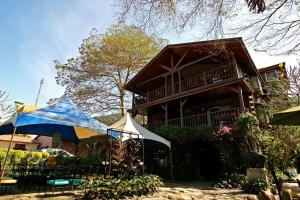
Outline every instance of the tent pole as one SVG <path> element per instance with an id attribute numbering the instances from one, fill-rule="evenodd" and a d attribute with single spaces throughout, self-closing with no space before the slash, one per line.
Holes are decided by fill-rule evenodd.
<path id="1" fill-rule="evenodd" d="M 112 154 L 111 156 L 112 152 L 112 133 L 109 135 L 111 136 L 110 141 L 111 139 L 110 143 L 110 147 L 109 160 L 109 179 L 111 175 L 111 160 Z M 107 133 L 108 135 L 108 131 L 107 129 Z"/>
<path id="2" fill-rule="evenodd" d="M 171 180 L 173 180 L 173 167 L 172 154 L 172 149 L 170 145 L 170 165 L 171 169 L 170 170 L 171 176 Z"/>
<path id="3" fill-rule="evenodd" d="M 144 138 L 142 138 L 142 144 L 143 158 L 143 177 L 145 174 L 145 161 L 144 148 Z"/>
<path id="4" fill-rule="evenodd" d="M 16 127 L 14 127 L 10 142 L 7 150 L 5 159 L 3 163 L 3 168 L 2 166 L 0 180 L 1 180 L 4 175 L 5 169 L 6 164 L 8 156 L 11 146 L 13 139 L 14 136 L 16 131 Z"/>

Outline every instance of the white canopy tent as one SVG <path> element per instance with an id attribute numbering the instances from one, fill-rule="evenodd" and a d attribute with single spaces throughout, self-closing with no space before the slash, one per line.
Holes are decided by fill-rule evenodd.
<path id="1" fill-rule="evenodd" d="M 127 113 L 123 118 L 114 124 L 108 127 L 108 129 L 116 130 L 120 130 L 123 132 L 122 141 L 129 139 L 129 137 L 135 138 L 139 138 L 149 140 L 153 140 L 164 144 L 170 148 L 171 150 L 171 142 L 160 136 L 148 130 L 139 124 L 131 117 L 129 113 Z M 135 133 L 133 134 L 130 137 L 130 133 Z"/>
<path id="2" fill-rule="evenodd" d="M 172 176 L 172 161 L 171 146 L 171 142 L 160 136 L 152 132 L 145 128 L 134 120 L 130 115 L 129 113 L 125 113 L 127 114 L 121 119 L 119 121 L 108 127 L 108 132 L 114 131 L 121 133 L 120 135 L 122 140 L 123 141 L 127 140 L 130 138 L 137 138 L 145 140 L 152 140 L 161 143 L 165 145 L 169 148 L 170 152 L 171 172 L 171 178 Z"/>

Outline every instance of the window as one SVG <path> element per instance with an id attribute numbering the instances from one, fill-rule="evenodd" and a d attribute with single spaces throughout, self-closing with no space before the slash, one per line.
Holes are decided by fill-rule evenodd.
<path id="1" fill-rule="evenodd" d="M 266 80 L 269 81 L 273 79 L 279 79 L 277 71 L 269 71 L 271 72 L 266 72 Z"/>
<path id="2" fill-rule="evenodd" d="M 17 150 L 26 150 L 26 145 L 24 144 L 15 144 L 15 145 L 14 149 Z"/>

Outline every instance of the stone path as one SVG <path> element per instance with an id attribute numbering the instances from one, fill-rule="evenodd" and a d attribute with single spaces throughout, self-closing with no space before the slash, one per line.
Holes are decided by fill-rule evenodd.
<path id="1" fill-rule="evenodd" d="M 150 196 L 145 196 L 136 198 L 132 198 L 129 200 L 135 200 L 139 199 L 144 200 L 169 200 L 167 199 L 176 200 L 195 200 L 199 199 L 204 200 L 245 200 L 247 196 L 247 194 L 242 193 L 242 191 L 238 189 L 220 189 L 216 190 L 211 187 L 209 183 L 199 182 L 195 182 L 193 183 L 169 183 L 165 184 L 165 186 L 160 188 L 158 192 Z"/>

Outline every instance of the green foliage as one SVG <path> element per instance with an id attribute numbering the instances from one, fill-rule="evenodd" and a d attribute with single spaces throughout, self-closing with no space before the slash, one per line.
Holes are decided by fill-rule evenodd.
<path id="1" fill-rule="evenodd" d="M 300 142 L 300 130 L 298 127 L 282 126 L 272 126 L 272 128 L 263 130 L 262 145 L 264 152 L 267 156 L 269 161 L 275 166 L 280 169 L 284 171 L 290 166 L 296 166 L 296 159 L 299 154 L 298 150 Z"/>
<path id="2" fill-rule="evenodd" d="M 227 175 L 226 178 L 220 181 L 214 185 L 214 188 L 218 189 L 219 188 L 225 188 L 230 189 L 235 188 L 239 188 L 246 183 L 246 176 L 244 174 L 232 173 L 234 174 Z"/>
<path id="3" fill-rule="evenodd" d="M 49 156 L 49 153 L 39 152 L 33 152 L 18 150 L 10 150 L 8 156 L 8 160 L 7 158 L 6 166 L 9 168 L 7 169 L 11 169 L 13 165 L 23 164 L 28 165 L 40 165 L 44 163 Z M 6 155 L 7 149 L 1 148 L 0 149 L 0 167 L 3 163 Z M 8 171 L 5 172 L 9 172 L 9 170 Z"/>
<path id="4" fill-rule="evenodd" d="M 228 179 L 232 180 L 231 181 L 240 185 L 243 185 L 246 181 L 246 176 L 244 174 L 232 173 L 234 174 L 230 174 L 228 177 Z"/>
<path id="5" fill-rule="evenodd" d="M 86 183 L 85 187 L 87 191 L 82 199 L 105 199 L 103 200 L 112 199 L 122 199 L 128 197 L 138 196 L 151 194 L 157 191 L 158 187 L 162 186 L 163 184 L 158 176 L 150 175 L 142 177 L 136 177 L 132 179 L 126 180 L 115 179 L 109 180 L 94 180 Z"/>
<path id="6" fill-rule="evenodd" d="M 268 189 L 269 187 L 269 186 L 266 180 L 260 179 L 254 179 L 256 180 L 246 181 L 242 186 L 242 190 L 243 188 L 244 192 L 252 194 L 257 194 L 261 191 L 264 191 Z"/>
<path id="7" fill-rule="evenodd" d="M 274 113 L 286 109 L 292 105 L 291 100 L 288 95 L 289 87 L 290 87 L 288 82 L 283 80 L 279 80 L 273 79 L 267 83 L 264 88 L 266 92 L 265 98 L 263 99 L 262 104 L 265 109 L 266 113 L 269 118 L 272 118 Z"/>
<path id="8" fill-rule="evenodd" d="M 162 126 L 157 129 L 154 131 L 165 138 L 170 140 L 179 144 L 184 144 L 190 142 L 192 142 L 198 140 L 207 140 L 211 138 L 211 136 L 215 130 L 215 128 L 208 126 L 204 126 L 200 128 L 192 128 L 184 127 L 186 128 L 167 126 Z"/>
<path id="9" fill-rule="evenodd" d="M 259 123 L 258 119 L 252 114 L 248 112 L 247 112 L 240 115 L 236 122 L 236 125 L 240 132 L 241 133 L 244 135 L 249 135 L 253 133 L 257 130 Z"/>
<path id="10" fill-rule="evenodd" d="M 259 152 L 260 148 L 261 138 L 262 140 L 261 131 L 259 127 L 259 122 L 257 118 L 252 114 L 248 112 L 244 113 L 242 113 L 239 117 L 236 122 L 236 125 L 238 129 L 238 131 L 244 139 L 245 144 L 248 149 L 248 152 Z"/>

